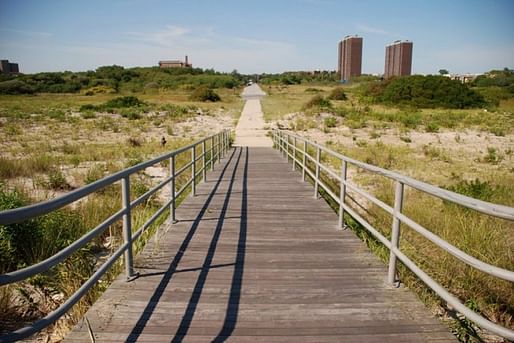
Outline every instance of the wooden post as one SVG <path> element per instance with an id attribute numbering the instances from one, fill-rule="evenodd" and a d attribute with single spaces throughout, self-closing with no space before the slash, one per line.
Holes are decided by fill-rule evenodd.
<path id="1" fill-rule="evenodd" d="M 398 248 L 399 244 L 400 230 L 400 221 L 397 216 L 402 211 L 404 190 L 404 184 L 399 181 L 396 181 L 395 197 L 392 228 L 390 257 L 389 259 L 388 282 L 394 286 L 396 282 L 396 268 L 397 258 L 394 252 L 393 253 L 393 248 Z"/>

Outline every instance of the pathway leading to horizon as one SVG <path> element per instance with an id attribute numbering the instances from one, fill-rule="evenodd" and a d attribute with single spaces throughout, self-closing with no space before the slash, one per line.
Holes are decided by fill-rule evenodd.
<path id="1" fill-rule="evenodd" d="M 242 113 L 235 130 L 236 138 L 234 144 L 236 146 L 261 147 L 272 147 L 273 145 L 271 138 L 266 136 L 265 123 L 261 106 L 260 100 L 265 94 L 256 83 L 245 88 L 242 95 L 243 99 L 245 99 L 245 104 Z"/>

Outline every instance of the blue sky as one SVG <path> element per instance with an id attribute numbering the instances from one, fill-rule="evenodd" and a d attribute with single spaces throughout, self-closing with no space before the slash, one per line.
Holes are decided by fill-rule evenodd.
<path id="1" fill-rule="evenodd" d="M 442 67 L 454 73 L 479 73 L 495 68 L 514 67 L 514 0 L 391 0 L 387 1 L 371 0 L 350 1 L 342 0 L 262 0 L 258 1 L 234 0 L 103 0 L 72 0 L 0 0 L 0 58 L 18 62 L 22 72 L 91 70 L 101 65 L 152 66 L 162 59 L 182 59 L 186 53 L 195 67 L 212 68 L 222 71 L 237 70 L 244 73 L 265 72 L 280 72 L 290 70 L 334 70 L 337 62 L 337 43 L 343 36 L 357 34 L 363 37 L 363 73 L 383 73 L 385 45 L 397 39 L 408 39 L 414 42 L 413 73 L 436 73 Z"/>

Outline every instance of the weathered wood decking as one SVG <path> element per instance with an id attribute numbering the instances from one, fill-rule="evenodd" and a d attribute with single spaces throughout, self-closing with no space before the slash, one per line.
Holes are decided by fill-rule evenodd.
<path id="1" fill-rule="evenodd" d="M 98 342 L 140 341 L 145 342 L 196 341 L 271 342 L 401 342 L 454 341 L 453 337 L 408 290 L 391 288 L 386 283 L 386 268 L 352 232 L 337 230 L 337 216 L 322 199 L 313 199 L 313 191 L 278 153 L 270 148 L 237 148 L 231 151 L 215 172 L 208 174 L 208 182 L 198 186 L 198 195 L 183 202 L 177 212 L 178 224 L 165 224 L 136 260 L 136 268 L 142 276 L 131 282 L 125 282 L 122 275 L 86 314 Z M 86 326 L 83 320 L 67 338 L 69 342 L 90 341 Z"/>

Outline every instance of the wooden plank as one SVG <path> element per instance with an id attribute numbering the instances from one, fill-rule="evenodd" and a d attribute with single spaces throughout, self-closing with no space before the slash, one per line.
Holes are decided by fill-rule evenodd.
<path id="1" fill-rule="evenodd" d="M 337 216 L 322 199 L 314 199 L 312 190 L 278 153 L 269 148 L 238 148 L 208 175 L 208 182 L 197 186 L 197 196 L 187 198 L 177 211 L 178 224 L 164 223 L 134 262 L 141 276 L 132 282 L 125 282 L 122 274 L 86 314 L 99 342 L 136 341 L 166 342 L 173 341 L 209 342 L 216 339 L 238 342 L 429 342 L 455 341 L 447 328 L 438 322 L 408 290 L 391 288 L 386 282 L 386 268 L 352 232 L 337 230 Z M 70 342 L 88 342 L 89 338 L 83 320 L 65 339 Z"/>

